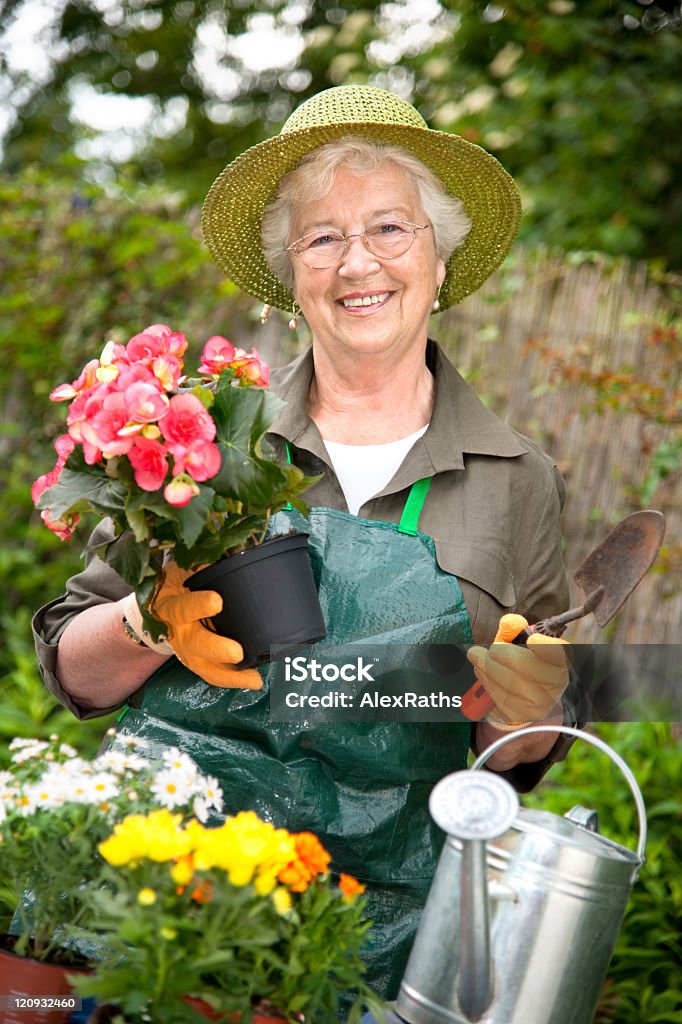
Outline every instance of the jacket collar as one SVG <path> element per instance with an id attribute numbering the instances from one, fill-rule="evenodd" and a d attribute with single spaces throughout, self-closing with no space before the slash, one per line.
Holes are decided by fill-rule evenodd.
<path id="1" fill-rule="evenodd" d="M 426 357 L 437 382 L 433 414 L 429 428 L 414 447 L 424 475 L 464 468 L 464 454 L 477 454 L 501 457 L 518 457 L 529 450 L 519 435 L 485 406 L 443 353 L 439 345 L 429 340 Z M 307 397 L 314 369 L 312 349 L 308 348 L 302 355 L 286 366 L 273 371 L 273 388 L 286 403 L 272 427 L 272 432 L 301 447 L 306 448 L 328 463 L 328 456 L 320 435 L 307 413 Z"/>

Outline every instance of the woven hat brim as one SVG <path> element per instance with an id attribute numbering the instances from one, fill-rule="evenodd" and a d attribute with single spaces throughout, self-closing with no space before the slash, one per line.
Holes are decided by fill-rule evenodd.
<path id="1" fill-rule="evenodd" d="M 226 167 L 213 184 L 205 200 L 201 222 L 205 242 L 218 266 L 242 289 L 271 306 L 291 310 L 294 297 L 270 271 L 263 256 L 260 239 L 263 212 L 276 193 L 282 177 L 297 165 L 303 156 L 322 145 L 349 134 L 399 146 L 416 156 L 439 177 L 450 194 L 461 199 L 472 221 L 472 228 L 463 245 L 449 259 L 439 299 L 443 310 L 475 291 L 504 260 L 517 234 L 521 217 L 521 199 L 514 181 L 497 160 L 480 147 L 456 135 L 408 125 L 362 121 L 319 125 L 283 133 L 252 147 Z"/>

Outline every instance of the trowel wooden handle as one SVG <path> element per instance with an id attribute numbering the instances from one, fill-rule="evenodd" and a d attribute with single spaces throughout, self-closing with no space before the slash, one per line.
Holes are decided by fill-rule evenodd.
<path id="1" fill-rule="evenodd" d="M 471 721 L 480 721 L 495 708 L 495 704 L 482 683 L 478 681 L 463 694 L 461 702 L 461 712 Z M 527 639 L 535 630 L 535 626 L 528 626 L 526 620 L 520 616 L 508 615 L 501 622 L 495 637 L 492 643 L 507 642 L 525 646 Z"/>

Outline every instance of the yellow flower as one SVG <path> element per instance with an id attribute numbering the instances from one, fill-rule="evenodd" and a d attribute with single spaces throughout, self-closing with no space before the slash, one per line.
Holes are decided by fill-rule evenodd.
<path id="1" fill-rule="evenodd" d="M 162 938 L 167 940 L 172 941 L 176 938 L 178 933 L 176 929 L 171 927 L 162 927 L 159 934 Z"/>
<path id="2" fill-rule="evenodd" d="M 119 866 L 146 858 L 160 862 L 164 862 L 185 855 L 191 849 L 191 838 L 180 826 L 182 815 L 172 815 L 165 807 L 147 815 L 130 815 L 115 826 L 113 835 L 99 845 L 99 853 L 112 865 Z"/>
<path id="3" fill-rule="evenodd" d="M 272 899 L 276 912 L 281 915 L 285 914 L 292 908 L 292 898 L 290 893 L 284 886 L 278 886 L 272 893 Z"/>
<path id="4" fill-rule="evenodd" d="M 137 895 L 137 902 L 143 906 L 151 906 L 156 902 L 157 896 L 156 891 L 147 887 L 140 890 Z"/>
<path id="5" fill-rule="evenodd" d="M 194 869 L 193 863 L 193 859 L 191 855 L 187 855 L 179 858 L 177 862 L 171 867 L 171 876 L 174 882 L 180 886 L 184 886 L 188 884 L 192 877 Z"/>
<path id="6" fill-rule="evenodd" d="M 227 872 L 230 882 L 236 886 L 246 885 L 256 878 L 260 887 L 259 892 L 268 893 L 274 885 L 277 873 L 295 856 L 295 844 L 292 836 L 285 829 L 277 829 L 271 824 L 260 820 L 254 812 L 241 812 L 233 818 L 228 818 L 220 828 L 210 829 L 189 828 L 194 843 L 195 865 L 199 870 L 218 867 Z"/>

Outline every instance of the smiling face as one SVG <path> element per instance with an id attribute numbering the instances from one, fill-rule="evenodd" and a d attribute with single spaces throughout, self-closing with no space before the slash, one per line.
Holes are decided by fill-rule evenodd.
<path id="1" fill-rule="evenodd" d="M 295 298 L 312 330 L 314 345 L 321 346 L 332 361 L 334 356 L 391 353 L 395 356 L 412 349 L 423 350 L 426 343 L 428 317 L 438 288 L 444 277 L 444 263 L 436 255 L 433 230 L 416 231 L 416 238 L 407 252 L 395 259 L 380 259 L 368 251 L 361 238 L 352 238 L 344 258 L 330 269 L 312 269 L 293 255 Z M 342 167 L 337 173 L 335 183 L 329 195 L 304 205 L 293 213 L 290 242 L 318 229 L 333 229 L 348 235 L 362 232 L 379 223 L 399 221 L 427 224 L 428 220 L 421 206 L 417 190 L 401 168 L 389 164 L 372 174 L 357 175 Z"/>

